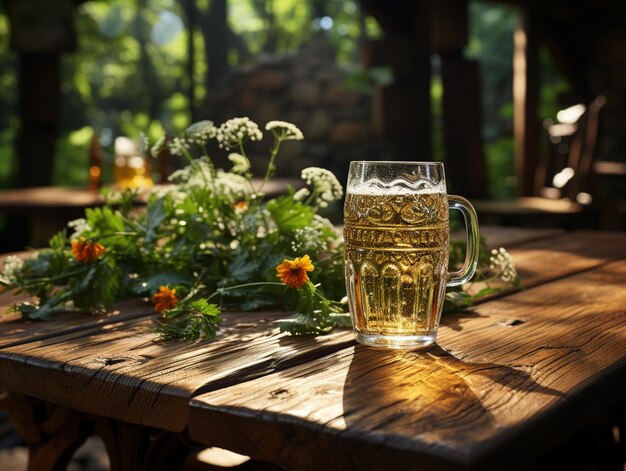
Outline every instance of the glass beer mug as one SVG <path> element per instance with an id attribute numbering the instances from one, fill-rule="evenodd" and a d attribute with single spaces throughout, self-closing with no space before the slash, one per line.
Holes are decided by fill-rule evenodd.
<path id="1" fill-rule="evenodd" d="M 349 306 L 356 340 L 366 345 L 393 348 L 417 349 L 432 344 L 436 339 L 446 287 L 463 284 L 473 276 L 477 265 L 479 241 L 477 215 L 471 204 L 464 198 L 447 194 L 443 164 L 438 162 L 353 161 L 350 165 L 344 210 L 344 226 L 346 281 Z M 448 272 L 449 246 L 449 209 L 459 210 L 464 217 L 467 237 L 467 252 L 463 267 L 458 271 Z"/>
<path id="2" fill-rule="evenodd" d="M 120 190 L 129 189 L 133 189 L 148 188 L 153 186 L 153 182 L 149 170 L 149 166 L 146 158 L 142 155 L 136 142 L 126 137 L 116 137 L 115 144 L 114 177 L 116 187 Z"/>

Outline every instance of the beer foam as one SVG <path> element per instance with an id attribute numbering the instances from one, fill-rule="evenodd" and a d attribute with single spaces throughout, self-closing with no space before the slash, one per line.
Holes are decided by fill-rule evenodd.
<path id="1" fill-rule="evenodd" d="M 447 193 L 444 181 L 436 184 L 426 180 L 420 180 L 413 182 L 400 178 L 387 183 L 377 179 L 372 179 L 352 186 L 348 188 L 348 194 L 370 195 L 374 196 L 379 195 L 395 195 L 418 194 L 430 194 Z"/>

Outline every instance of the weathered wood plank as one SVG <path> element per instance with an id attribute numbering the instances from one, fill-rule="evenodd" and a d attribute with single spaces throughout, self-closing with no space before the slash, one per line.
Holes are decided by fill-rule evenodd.
<path id="1" fill-rule="evenodd" d="M 523 286 L 527 288 L 595 267 L 608 261 L 626 257 L 626 238 L 622 232 L 576 231 L 566 233 L 557 237 L 539 240 L 512 247 L 510 252 L 521 276 Z"/>
<path id="2" fill-rule="evenodd" d="M 488 244 L 489 247 L 505 246 L 511 255 L 519 273 L 524 288 L 528 288 L 599 266 L 610 261 L 626 257 L 626 238 L 622 233 L 612 232 L 595 232 L 587 231 L 565 232 L 560 230 L 536 231 L 521 231 L 519 236 L 515 237 L 515 232 L 510 232 L 495 230 L 493 239 L 489 239 L 489 233 L 486 241 L 493 240 L 501 242 L 501 244 Z M 464 287 L 469 292 L 476 293 L 487 286 L 484 282 L 471 282 Z M 507 291 L 496 293 L 482 298 L 477 302 L 484 302 L 508 294 L 516 289 L 512 288 Z M 492 287 L 507 286 L 503 283 L 497 280 L 491 283 Z"/>
<path id="3" fill-rule="evenodd" d="M 149 331 L 154 318 L 141 318 L 111 323 L 6 348 L 0 351 L 0 386 L 6 389 L 44 399 L 48 401 L 116 419 L 173 431 L 181 431 L 186 427 L 189 400 L 194 392 L 201 391 L 209 384 L 213 387 L 227 386 L 315 359 L 354 343 L 351 331 L 344 329 L 322 337 L 291 337 L 280 333 L 273 321 L 288 315 L 284 313 L 245 313 L 229 312 L 224 315 L 223 329 L 215 340 L 199 342 L 163 342 Z"/>
<path id="4" fill-rule="evenodd" d="M 421 352 L 392 352 L 359 346 L 351 347 L 322 358 L 257 380 L 201 395 L 192 401 L 189 430 L 193 438 L 209 445 L 223 447 L 261 459 L 273 461 L 293 469 L 380 469 L 392 463 L 405 469 L 440 469 L 480 465 L 497 469 L 523 467 L 594 415 L 610 406 L 626 394 L 626 289 L 626 261 L 622 260 L 483 304 L 462 320 L 444 319 L 437 347 Z"/>
<path id="5" fill-rule="evenodd" d="M 504 247 L 508 250 L 512 247 L 533 241 L 551 238 L 562 235 L 566 232 L 562 229 L 540 228 L 520 228 L 500 226 L 484 226 L 480 225 L 480 233 L 485 239 L 489 248 L 495 248 Z M 465 234 L 452 234 L 458 239 L 462 239 Z"/>
<path id="6" fill-rule="evenodd" d="M 153 308 L 151 304 L 140 300 L 131 300 L 114 304 L 112 309 L 103 314 L 73 313 L 66 313 L 60 314 L 52 321 L 38 321 L 24 320 L 19 313 L 7 313 L 9 306 L 18 301 L 29 300 L 25 295 L 14 296 L 10 293 L 0 293 L 0 349 L 49 338 L 59 335 L 77 331 L 81 331 L 113 323 L 118 323 L 123 320 L 153 315 Z"/>

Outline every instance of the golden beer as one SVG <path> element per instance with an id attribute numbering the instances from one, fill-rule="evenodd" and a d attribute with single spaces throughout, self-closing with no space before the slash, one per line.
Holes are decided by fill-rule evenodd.
<path id="1" fill-rule="evenodd" d="M 354 329 L 359 340 L 371 344 L 381 343 L 387 346 L 408 346 L 413 343 L 427 345 L 435 340 L 447 279 L 449 231 L 448 214 L 448 198 L 445 192 L 420 191 L 412 192 L 378 192 L 373 190 L 347 194 L 344 209 L 344 230 L 347 291 Z"/>
<path id="2" fill-rule="evenodd" d="M 477 216 L 470 202 L 460 196 L 447 195 L 444 167 L 440 162 L 382 161 L 352 161 L 350 165 L 344 211 L 344 227 L 346 282 L 349 306 L 356 340 L 366 345 L 393 348 L 423 348 L 435 342 L 446 288 L 463 284 L 473 276 L 477 265 L 479 236 Z M 449 232 L 449 208 L 460 211 L 465 221 L 467 248 L 464 266 L 458 271 L 448 272 Z"/>

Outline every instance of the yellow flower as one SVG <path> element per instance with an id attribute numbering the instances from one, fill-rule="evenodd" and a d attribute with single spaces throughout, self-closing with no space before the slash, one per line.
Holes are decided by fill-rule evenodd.
<path id="1" fill-rule="evenodd" d="M 179 298 L 175 296 L 176 289 L 170 289 L 166 286 L 160 286 L 159 291 L 152 296 L 151 299 L 154 304 L 154 308 L 156 312 L 160 313 L 163 311 L 168 310 L 174 307 L 179 302 Z"/>
<path id="2" fill-rule="evenodd" d="M 305 255 L 302 257 L 298 257 L 293 260 L 286 259 L 277 266 L 276 269 L 278 273 L 277 276 L 286 286 L 293 288 L 300 288 L 309 280 L 307 272 L 313 271 L 314 267 L 309 256 Z"/>
<path id="3" fill-rule="evenodd" d="M 86 263 L 97 260 L 106 250 L 104 246 L 96 242 L 92 243 L 87 242 L 82 236 L 80 239 L 71 241 L 71 249 L 76 260 L 82 263 Z"/>

